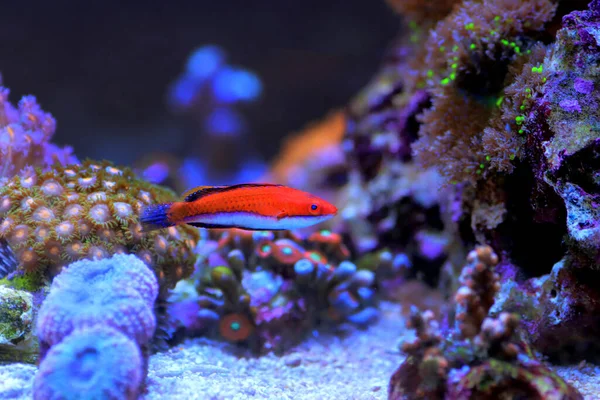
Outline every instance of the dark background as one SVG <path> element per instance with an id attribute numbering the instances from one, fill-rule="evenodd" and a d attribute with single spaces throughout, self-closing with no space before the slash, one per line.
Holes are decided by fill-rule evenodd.
<path id="1" fill-rule="evenodd" d="M 345 104 L 375 73 L 383 53 L 397 31 L 398 19 L 382 0 L 317 0 L 291 1 L 279 0 L 259 1 L 237 0 L 155 1 L 33 1 L 21 2 L 4 0 L 0 8 L 0 72 L 15 104 L 23 93 L 36 95 L 44 110 L 51 112 L 59 123 L 53 142 L 72 145 L 78 158 L 110 159 L 121 164 L 131 164 L 145 154 L 159 150 L 182 156 L 190 154 L 189 137 L 199 133 L 185 117 L 175 115 L 168 110 L 165 99 L 168 85 L 182 72 L 186 60 L 192 50 L 206 44 L 217 44 L 227 52 L 230 64 L 246 67 L 257 73 L 263 84 L 263 95 L 259 100 L 243 109 L 249 123 L 251 139 L 263 158 L 274 156 L 284 135 L 300 130 L 306 123 L 324 116 L 328 110 Z"/>

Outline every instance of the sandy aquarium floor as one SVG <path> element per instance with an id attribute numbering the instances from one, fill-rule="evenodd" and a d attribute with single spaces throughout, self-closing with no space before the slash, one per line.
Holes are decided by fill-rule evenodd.
<path id="1" fill-rule="evenodd" d="M 368 330 L 355 333 L 343 338 L 322 335 L 311 338 L 283 358 L 270 355 L 257 359 L 240 359 L 230 353 L 225 345 L 203 339 L 193 339 L 167 352 L 151 356 L 148 380 L 148 392 L 142 400 L 177 399 L 191 400 L 198 399 L 270 399 L 279 400 L 292 399 L 355 400 L 386 399 L 388 379 L 403 359 L 397 351 L 399 341 L 411 334 L 400 319 L 400 308 L 396 305 L 383 303 L 381 320 Z M 31 399 L 31 385 L 35 370 L 35 366 L 17 364 L 0 367 L 0 399 Z M 558 367 L 557 372 L 580 390 L 587 399 L 600 399 L 600 368 L 588 366 Z"/>

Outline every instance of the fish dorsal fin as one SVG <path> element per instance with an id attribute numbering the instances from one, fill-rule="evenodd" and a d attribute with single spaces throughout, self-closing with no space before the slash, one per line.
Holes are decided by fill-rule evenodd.
<path id="1" fill-rule="evenodd" d="M 182 196 L 185 202 L 191 202 L 208 195 L 232 190 L 245 188 L 256 187 L 279 187 L 283 185 L 264 183 L 246 183 L 244 184 L 239 184 L 228 186 L 202 186 L 196 187 L 184 192 Z"/>
<path id="2" fill-rule="evenodd" d="M 217 192 L 227 187 L 223 186 L 199 186 L 194 188 L 188 190 L 188 191 L 184 192 L 182 196 L 185 202 L 191 202 L 212 193 Z"/>

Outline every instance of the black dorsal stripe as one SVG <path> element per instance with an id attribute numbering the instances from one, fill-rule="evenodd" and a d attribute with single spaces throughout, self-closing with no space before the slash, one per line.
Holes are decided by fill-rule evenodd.
<path id="1" fill-rule="evenodd" d="M 184 199 L 185 202 L 191 202 L 208 195 L 219 193 L 227 192 L 233 190 L 244 188 L 257 187 L 280 187 L 284 185 L 265 183 L 245 183 L 243 184 L 239 184 L 228 186 L 223 186 L 203 187 L 193 192 L 188 194 Z"/>

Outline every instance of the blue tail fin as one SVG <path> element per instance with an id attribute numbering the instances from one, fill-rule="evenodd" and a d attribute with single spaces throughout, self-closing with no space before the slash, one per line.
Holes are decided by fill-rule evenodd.
<path id="1" fill-rule="evenodd" d="M 165 228 L 176 225 L 176 223 L 170 222 L 168 213 L 172 204 L 173 203 L 165 203 L 161 204 L 156 204 L 147 206 L 143 208 L 140 214 L 140 222 L 142 226 L 143 231 L 148 231 Z"/>

